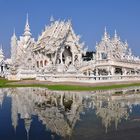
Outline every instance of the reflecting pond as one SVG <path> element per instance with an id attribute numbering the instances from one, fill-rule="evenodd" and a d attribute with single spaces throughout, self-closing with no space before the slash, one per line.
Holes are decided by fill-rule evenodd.
<path id="1" fill-rule="evenodd" d="M 0 140 L 59 140 L 63 139 L 70 140 L 132 140 L 140 140 L 140 87 L 131 88 L 106 91 L 82 92 L 55 91 L 50 91 L 44 88 L 14 88 L 0 89 Z"/>

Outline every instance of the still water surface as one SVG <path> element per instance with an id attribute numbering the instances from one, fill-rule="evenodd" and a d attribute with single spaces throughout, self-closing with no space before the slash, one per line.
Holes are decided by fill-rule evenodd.
<path id="1" fill-rule="evenodd" d="M 26 88 L 4 89 L 0 89 L 0 140 L 64 140 L 128 140 L 140 140 L 140 87 L 133 88 L 129 88 L 122 90 L 90 92 L 68 92 L 48 91 L 47 89 L 39 88 Z"/>

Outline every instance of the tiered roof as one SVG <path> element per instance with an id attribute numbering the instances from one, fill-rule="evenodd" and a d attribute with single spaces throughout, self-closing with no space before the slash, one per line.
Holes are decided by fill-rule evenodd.
<path id="1" fill-rule="evenodd" d="M 37 43 L 36 49 L 38 50 L 39 49 L 43 49 L 47 50 L 47 53 L 52 53 L 56 51 L 59 47 L 64 45 L 67 41 L 67 43 L 71 42 L 75 44 L 76 47 L 77 45 L 77 49 L 78 48 L 83 45 L 78 44 L 80 43 L 79 42 L 80 37 L 75 34 L 72 28 L 72 25 L 70 20 L 66 21 L 58 21 L 52 22 L 50 26 L 46 26 L 45 29 L 46 30 L 42 32 L 41 36 L 39 36 Z"/>
<path id="2" fill-rule="evenodd" d="M 133 56 L 130 48 L 128 48 L 128 44 L 127 41 L 123 42 L 117 34 L 116 29 L 115 32 L 114 37 L 110 38 L 110 36 L 107 32 L 105 27 L 104 37 L 103 35 L 103 37 L 101 41 L 101 42 L 96 44 L 96 51 L 98 52 L 102 52 L 106 53 L 110 55 L 112 59 L 123 60 L 139 61 L 140 61 L 138 57 Z"/>

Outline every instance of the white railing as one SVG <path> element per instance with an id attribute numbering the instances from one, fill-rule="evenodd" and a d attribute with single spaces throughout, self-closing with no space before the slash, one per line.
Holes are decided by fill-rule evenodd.
<path id="1" fill-rule="evenodd" d="M 59 74 L 55 75 L 51 74 L 39 74 L 38 76 L 37 74 L 37 79 L 39 80 L 43 80 L 58 81 L 88 81 L 86 82 L 90 81 L 88 82 L 93 81 L 114 81 L 118 80 L 116 81 L 132 80 L 137 80 L 139 79 L 140 81 L 140 75 L 113 75 L 97 76 L 93 76 L 77 75 L 63 75 Z"/>

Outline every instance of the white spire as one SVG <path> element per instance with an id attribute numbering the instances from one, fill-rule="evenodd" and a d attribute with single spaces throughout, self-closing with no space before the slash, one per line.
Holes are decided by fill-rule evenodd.
<path id="1" fill-rule="evenodd" d="M 129 45 L 128 44 L 127 39 L 126 41 L 125 39 L 125 44 Z"/>
<path id="2" fill-rule="evenodd" d="M 105 40 L 105 41 L 109 39 L 109 36 L 106 29 L 106 27 L 105 25 L 104 34 L 103 40 Z"/>
<path id="3" fill-rule="evenodd" d="M 14 27 L 12 38 L 10 39 L 15 39 L 16 38 L 17 39 L 15 31 L 15 29 Z"/>
<path id="4" fill-rule="evenodd" d="M 115 42 L 117 42 L 121 39 L 120 38 L 117 34 L 117 31 L 115 30 L 114 34 L 114 38 L 113 38 Z"/>
<path id="5" fill-rule="evenodd" d="M 128 43 L 126 39 L 125 42 L 125 47 L 128 48 Z"/>
<path id="6" fill-rule="evenodd" d="M 50 22 L 54 22 L 54 17 L 52 15 L 50 18 Z"/>
<path id="7" fill-rule="evenodd" d="M 97 47 L 98 43 L 96 40 L 96 45 Z"/>
<path id="8" fill-rule="evenodd" d="M 17 50 L 17 38 L 15 32 L 15 28 L 12 36 L 11 39 L 11 58 L 13 62 L 16 60 Z"/>
<path id="9" fill-rule="evenodd" d="M 1 43 L 0 50 L 0 60 L 1 62 L 4 58 L 4 55 L 2 47 L 2 45 Z"/>
<path id="10" fill-rule="evenodd" d="M 13 36 L 16 36 L 15 32 L 15 28 L 14 27 Z"/>
<path id="11" fill-rule="evenodd" d="M 118 38 L 116 29 L 115 31 L 114 38 Z"/>
<path id="12" fill-rule="evenodd" d="M 2 50 L 2 45 L 1 43 L 0 50 Z"/>
<path id="13" fill-rule="evenodd" d="M 104 33 L 107 34 L 107 30 L 105 25 Z"/>
<path id="14" fill-rule="evenodd" d="M 24 31 L 24 36 L 31 36 L 29 23 L 28 14 L 27 12 L 26 23 Z"/>
<path id="15" fill-rule="evenodd" d="M 0 54 L 3 54 L 2 44 L 1 43 L 0 50 Z"/>
<path id="16" fill-rule="evenodd" d="M 29 25 L 28 20 L 28 14 L 27 12 L 26 19 L 26 25 Z"/>

